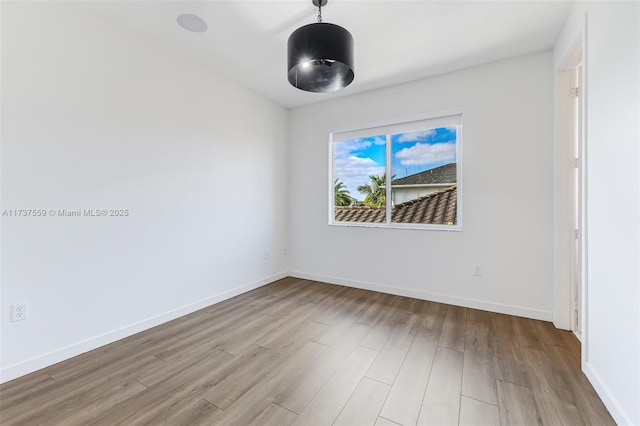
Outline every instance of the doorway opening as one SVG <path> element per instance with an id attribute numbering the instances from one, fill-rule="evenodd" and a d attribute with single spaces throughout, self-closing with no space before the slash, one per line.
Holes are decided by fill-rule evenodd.
<path id="1" fill-rule="evenodd" d="M 585 125 L 586 121 L 585 106 L 586 82 L 585 76 L 583 36 L 576 38 L 557 69 L 556 88 L 556 135 L 555 198 L 556 280 L 554 322 L 557 327 L 571 330 L 581 342 L 587 329 L 585 322 L 586 296 L 586 236 L 585 219 L 586 215 L 585 200 L 586 174 Z"/>

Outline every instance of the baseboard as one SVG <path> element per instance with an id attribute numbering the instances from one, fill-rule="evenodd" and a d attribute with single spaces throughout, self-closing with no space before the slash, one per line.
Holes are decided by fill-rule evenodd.
<path id="1" fill-rule="evenodd" d="M 306 279 L 351 287 L 403 296 L 471 308 L 493 312 L 547 321 L 551 321 L 553 316 L 552 312 L 532 309 L 523 307 L 489 302 L 479 300 L 426 292 L 403 288 L 387 286 L 382 284 L 371 283 L 328 276 L 312 274 L 296 271 L 290 271 L 289 275 L 296 278 Z"/>
<path id="2" fill-rule="evenodd" d="M 0 383 L 6 382 L 100 347 L 183 316 L 230 298 L 286 277 L 290 274 L 282 272 L 226 291 L 147 319 L 85 340 L 4 368 L 0 372 Z"/>
<path id="3" fill-rule="evenodd" d="M 582 362 L 582 369 L 585 375 L 617 424 L 620 425 L 637 425 L 638 423 L 633 421 L 628 413 L 622 408 L 617 400 L 607 386 L 603 382 L 600 376 L 590 363 L 586 362 Z"/>

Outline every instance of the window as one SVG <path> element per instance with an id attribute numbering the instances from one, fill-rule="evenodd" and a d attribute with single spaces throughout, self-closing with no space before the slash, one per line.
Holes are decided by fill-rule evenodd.
<path id="1" fill-rule="evenodd" d="M 460 180 L 461 175 L 460 160 L 462 136 L 462 113 L 450 112 L 412 117 L 371 125 L 336 131 L 331 134 L 331 169 L 330 224 L 384 227 L 461 230 Z"/>

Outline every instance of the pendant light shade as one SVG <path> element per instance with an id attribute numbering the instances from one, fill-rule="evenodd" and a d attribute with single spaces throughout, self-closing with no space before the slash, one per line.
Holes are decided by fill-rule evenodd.
<path id="1" fill-rule="evenodd" d="M 327 0 L 313 0 L 314 5 L 319 7 L 318 22 L 300 27 L 291 34 L 288 41 L 288 81 L 295 87 L 304 91 L 325 93 L 339 90 L 349 85 L 354 80 L 354 45 L 352 36 L 347 30 L 337 25 L 321 22 L 321 7 L 326 4 Z"/>

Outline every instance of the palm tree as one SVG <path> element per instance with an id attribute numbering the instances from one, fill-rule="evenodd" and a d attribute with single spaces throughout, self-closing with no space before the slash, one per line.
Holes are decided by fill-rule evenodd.
<path id="1" fill-rule="evenodd" d="M 381 176 L 377 175 L 370 175 L 369 177 L 371 181 L 370 184 L 362 185 L 357 187 L 358 192 L 365 195 L 363 204 L 373 206 L 386 206 L 386 173 Z"/>
<path id="2" fill-rule="evenodd" d="M 334 202 L 335 206 L 347 206 L 351 205 L 354 201 L 346 187 L 343 182 L 340 181 L 337 177 L 334 182 Z"/>

